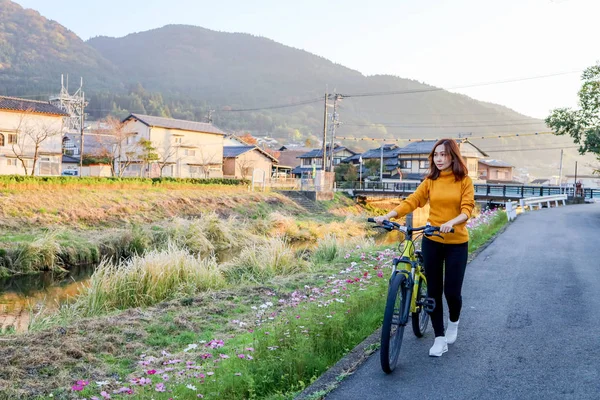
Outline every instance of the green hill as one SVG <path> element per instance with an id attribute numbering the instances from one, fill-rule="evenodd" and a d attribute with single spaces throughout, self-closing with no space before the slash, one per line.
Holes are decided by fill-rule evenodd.
<path id="1" fill-rule="evenodd" d="M 86 109 L 90 119 L 100 119 L 110 113 L 121 117 L 133 112 L 201 121 L 212 108 L 214 123 L 228 131 L 246 131 L 258 135 L 269 135 L 288 141 L 319 140 L 323 127 L 323 96 L 326 89 L 348 95 L 401 92 L 394 95 L 348 96 L 339 103 L 340 126 L 337 132 L 339 137 L 394 138 L 429 138 L 467 134 L 475 136 L 542 131 L 547 130 L 542 121 L 527 117 L 503 106 L 477 101 L 466 96 L 452 93 L 412 80 L 391 76 L 368 76 L 302 50 L 280 44 L 272 40 L 247 34 L 218 32 L 194 26 L 172 25 L 119 38 L 97 37 L 85 42 L 66 28 L 8 0 L 0 0 L 0 94 L 42 98 L 60 90 L 60 74 L 67 74 L 77 83 L 82 75 L 89 105 Z M 539 169 L 538 175 L 553 167 L 556 158 L 543 152 L 510 152 L 492 154 L 517 166 Z M 524 138 L 513 143 L 509 140 L 479 143 L 483 148 L 503 146 L 519 149 L 572 143 L 569 138 L 546 137 Z M 377 146 L 372 142 L 345 141 L 345 144 L 359 150 Z M 291 107 L 271 107 L 298 103 L 302 104 Z M 254 109 L 241 112 L 237 109 Z"/>
<path id="2" fill-rule="evenodd" d="M 83 41 L 75 34 L 56 22 L 44 18 L 36 10 L 24 9 L 19 5 L 8 0 L 0 0 L 0 94 L 21 95 L 45 95 L 60 91 L 60 78 L 62 73 L 69 73 L 75 82 L 79 83 L 79 77 L 84 77 L 86 85 L 97 89 L 119 89 L 121 84 L 118 78 L 116 67 Z"/>

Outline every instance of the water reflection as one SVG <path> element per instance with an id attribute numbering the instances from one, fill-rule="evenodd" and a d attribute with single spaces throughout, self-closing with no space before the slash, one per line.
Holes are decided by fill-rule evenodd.
<path id="1" fill-rule="evenodd" d="M 13 329 L 20 333 L 26 331 L 29 321 L 29 309 L 37 310 L 42 306 L 52 309 L 56 309 L 60 303 L 77 295 L 80 288 L 92 274 L 95 269 L 94 265 L 74 267 L 69 273 L 59 274 L 48 272 L 35 275 L 22 276 L 0 280 L 0 330 L 5 331 Z"/>

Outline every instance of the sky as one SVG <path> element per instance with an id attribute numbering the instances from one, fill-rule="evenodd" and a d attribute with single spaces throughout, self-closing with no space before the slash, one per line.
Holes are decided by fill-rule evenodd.
<path id="1" fill-rule="evenodd" d="M 107 0 L 99 1 L 61 0 L 16 0 L 22 7 L 36 9 L 45 17 L 61 23 L 85 40 L 97 36 L 121 37 L 131 33 L 149 30 L 169 24 L 188 24 L 225 32 L 241 32 L 266 37 L 283 44 L 308 51 L 367 75 L 388 74 L 415 80 L 463 94 L 479 100 L 501 104 L 531 117 L 546 118 L 552 109 L 562 107 L 576 108 L 582 70 L 600 61 L 597 26 L 597 17 L 600 13 L 600 0 L 370 0 L 305 0 L 299 1 L 283 0 Z"/>

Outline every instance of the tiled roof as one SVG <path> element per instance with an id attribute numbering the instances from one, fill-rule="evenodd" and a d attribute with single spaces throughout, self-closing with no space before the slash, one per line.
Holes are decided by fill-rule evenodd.
<path id="1" fill-rule="evenodd" d="M 225 158 L 229 158 L 236 157 L 249 151 L 253 150 L 256 146 L 224 146 L 223 149 L 223 157 Z"/>
<path id="2" fill-rule="evenodd" d="M 381 159 L 381 147 L 377 148 L 368 150 L 361 154 L 357 154 L 352 156 L 345 159 L 344 162 L 358 161 L 362 155 L 363 160 L 370 159 Z M 394 145 L 388 145 L 383 146 L 383 159 L 390 158 L 397 158 L 399 153 L 401 149 Z"/>
<path id="3" fill-rule="evenodd" d="M 320 149 L 314 149 L 296 158 L 315 158 L 322 157 L 323 153 L 322 148 Z M 334 148 L 334 154 L 346 150 L 349 152 L 353 153 L 355 152 L 342 146 L 337 146 L 335 147 Z M 328 148 L 328 153 L 329 151 L 329 146 Z"/>
<path id="4" fill-rule="evenodd" d="M 137 114 L 130 114 L 124 121 L 134 118 L 151 127 L 157 127 L 175 129 L 198 132 L 217 134 L 225 136 L 227 134 L 210 123 L 203 123 L 199 122 L 152 116 Z"/>
<path id="5" fill-rule="evenodd" d="M 62 116 L 68 116 L 69 114 L 48 102 L 10 97 L 0 96 L 0 109 L 4 110 L 28 112 Z"/>
<path id="6" fill-rule="evenodd" d="M 429 140 L 426 141 L 411 142 L 399 150 L 399 154 L 428 154 L 432 151 L 433 147 L 437 141 L 435 140 Z"/>
<path id="7" fill-rule="evenodd" d="M 275 157 L 267 152 L 256 146 L 223 146 L 223 158 L 233 158 L 250 151 L 256 150 L 262 154 L 276 163 L 279 161 Z"/>
<path id="8" fill-rule="evenodd" d="M 481 160 L 477 160 L 481 163 L 488 166 L 495 167 L 511 167 L 513 166 L 501 160 L 489 159 L 483 159 Z"/>

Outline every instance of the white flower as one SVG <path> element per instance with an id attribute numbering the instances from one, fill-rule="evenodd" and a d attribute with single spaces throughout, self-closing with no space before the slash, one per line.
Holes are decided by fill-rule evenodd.
<path id="1" fill-rule="evenodd" d="M 187 352 L 189 351 L 197 348 L 199 346 L 196 344 L 189 344 L 187 348 L 182 351 Z"/>
<path id="2" fill-rule="evenodd" d="M 101 387 L 109 384 L 109 381 L 99 381 L 95 382 L 98 387 Z"/>
<path id="3" fill-rule="evenodd" d="M 187 388 L 191 390 L 197 391 L 195 390 L 197 390 L 196 386 L 192 385 L 193 384 L 189 384 L 185 387 Z"/>

